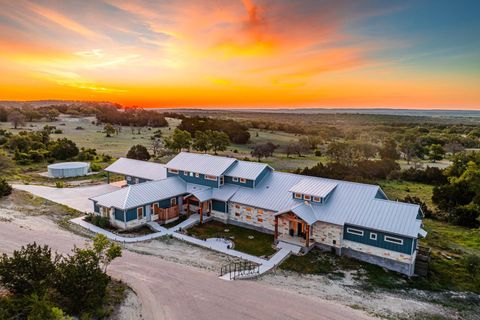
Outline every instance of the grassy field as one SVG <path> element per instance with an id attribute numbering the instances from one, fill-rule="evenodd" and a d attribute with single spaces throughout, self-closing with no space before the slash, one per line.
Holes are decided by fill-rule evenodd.
<path id="1" fill-rule="evenodd" d="M 431 200 L 433 192 L 433 186 L 431 185 L 414 182 L 394 180 L 383 180 L 376 182 L 379 184 L 390 200 L 399 200 L 403 199 L 407 196 L 414 196 L 418 197 L 427 204 L 430 209 L 436 209 L 436 207 Z"/>
<path id="2" fill-rule="evenodd" d="M 216 221 L 212 221 L 204 224 L 200 224 L 188 229 L 187 233 L 200 239 L 215 238 L 228 238 L 235 243 L 235 250 L 236 250 L 257 256 L 269 256 L 276 252 L 272 247 L 274 240 L 272 235 L 267 234 L 233 225 L 229 225 Z"/>

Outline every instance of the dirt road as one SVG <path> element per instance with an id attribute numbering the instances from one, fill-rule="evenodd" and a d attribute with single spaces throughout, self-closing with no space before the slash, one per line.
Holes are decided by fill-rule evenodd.
<path id="1" fill-rule="evenodd" d="M 280 290 L 252 281 L 225 281 L 218 279 L 216 274 L 164 260 L 158 257 L 134 253 L 125 250 L 123 257 L 114 262 L 108 271 L 111 275 L 128 283 L 135 291 L 142 302 L 144 319 L 370 319 L 364 313 L 333 302 Z M 22 245 L 35 241 L 42 244 L 47 244 L 59 252 L 68 253 L 74 245 L 82 245 L 86 242 L 84 238 L 61 229 L 53 222 L 45 217 L 36 217 L 27 216 L 8 222 L 0 222 L 0 251 L 10 253 Z"/>

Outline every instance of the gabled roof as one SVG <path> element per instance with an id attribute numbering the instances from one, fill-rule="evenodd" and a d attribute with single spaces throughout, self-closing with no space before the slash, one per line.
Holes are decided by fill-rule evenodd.
<path id="1" fill-rule="evenodd" d="M 317 220 L 315 213 L 311 205 L 309 204 L 302 203 L 288 210 L 281 211 L 275 214 L 275 216 L 281 215 L 287 212 L 292 212 L 308 224 L 310 225 L 314 224 Z"/>
<path id="2" fill-rule="evenodd" d="M 106 171 L 123 175 L 137 177 L 149 180 L 161 180 L 167 177 L 166 173 L 166 169 L 163 164 L 151 162 L 132 159 L 124 158 L 119 158 L 119 159 L 106 168 L 105 171 Z"/>
<path id="3" fill-rule="evenodd" d="M 309 178 L 305 178 L 300 181 L 291 187 L 289 191 L 295 193 L 305 194 L 317 197 L 324 198 L 328 196 L 330 192 L 334 190 L 338 184 L 337 182 L 333 181 L 318 180 Z"/>
<path id="4" fill-rule="evenodd" d="M 181 152 L 171 160 L 165 165 L 166 168 L 192 172 L 216 176 L 220 176 L 221 175 L 234 164 L 237 160 L 233 158 L 221 157 L 204 154 L 191 153 L 185 152 Z"/>
<path id="5" fill-rule="evenodd" d="M 268 164 L 238 160 L 225 174 L 227 176 L 249 179 L 250 180 L 256 180 L 258 176 L 262 173 L 265 168 L 269 168 L 273 170 Z"/>
<path id="6" fill-rule="evenodd" d="M 151 181 L 129 186 L 113 192 L 90 198 L 90 200 L 95 201 L 100 205 L 106 207 L 114 207 L 120 209 L 128 209 L 151 203 L 176 196 L 187 192 L 187 184 L 182 180 L 176 177 L 175 177 L 157 181 Z"/>

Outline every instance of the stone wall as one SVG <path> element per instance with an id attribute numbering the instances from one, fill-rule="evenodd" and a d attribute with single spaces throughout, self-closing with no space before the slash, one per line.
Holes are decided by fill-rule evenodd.
<path id="1" fill-rule="evenodd" d="M 229 221 L 239 223 L 250 225 L 258 229 L 265 229 L 270 231 L 274 231 L 274 212 L 253 207 L 246 206 L 241 204 L 229 202 L 229 212 L 228 217 Z"/>
<path id="2" fill-rule="evenodd" d="M 344 250 L 343 251 L 345 255 L 373 264 L 379 265 L 388 269 L 405 274 L 409 276 L 413 275 L 416 251 L 411 255 L 388 250 L 346 240 L 344 240 L 343 243 Z"/>
<path id="3" fill-rule="evenodd" d="M 313 232 L 312 237 L 315 242 L 337 248 L 341 248 L 342 244 L 343 232 L 343 226 L 335 225 L 323 222 L 317 222 L 313 224 Z"/>

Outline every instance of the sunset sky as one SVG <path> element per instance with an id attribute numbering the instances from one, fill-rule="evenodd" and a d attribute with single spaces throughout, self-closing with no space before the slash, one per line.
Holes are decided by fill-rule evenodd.
<path id="1" fill-rule="evenodd" d="M 257 0 L 168 0 L 161 1 L 71 0 L 45 1 L 0 0 L 0 100 L 72 99 L 77 100 L 104 100 L 146 107 L 378 107 L 468 109 L 480 109 L 480 0 L 387 1 Z"/>

